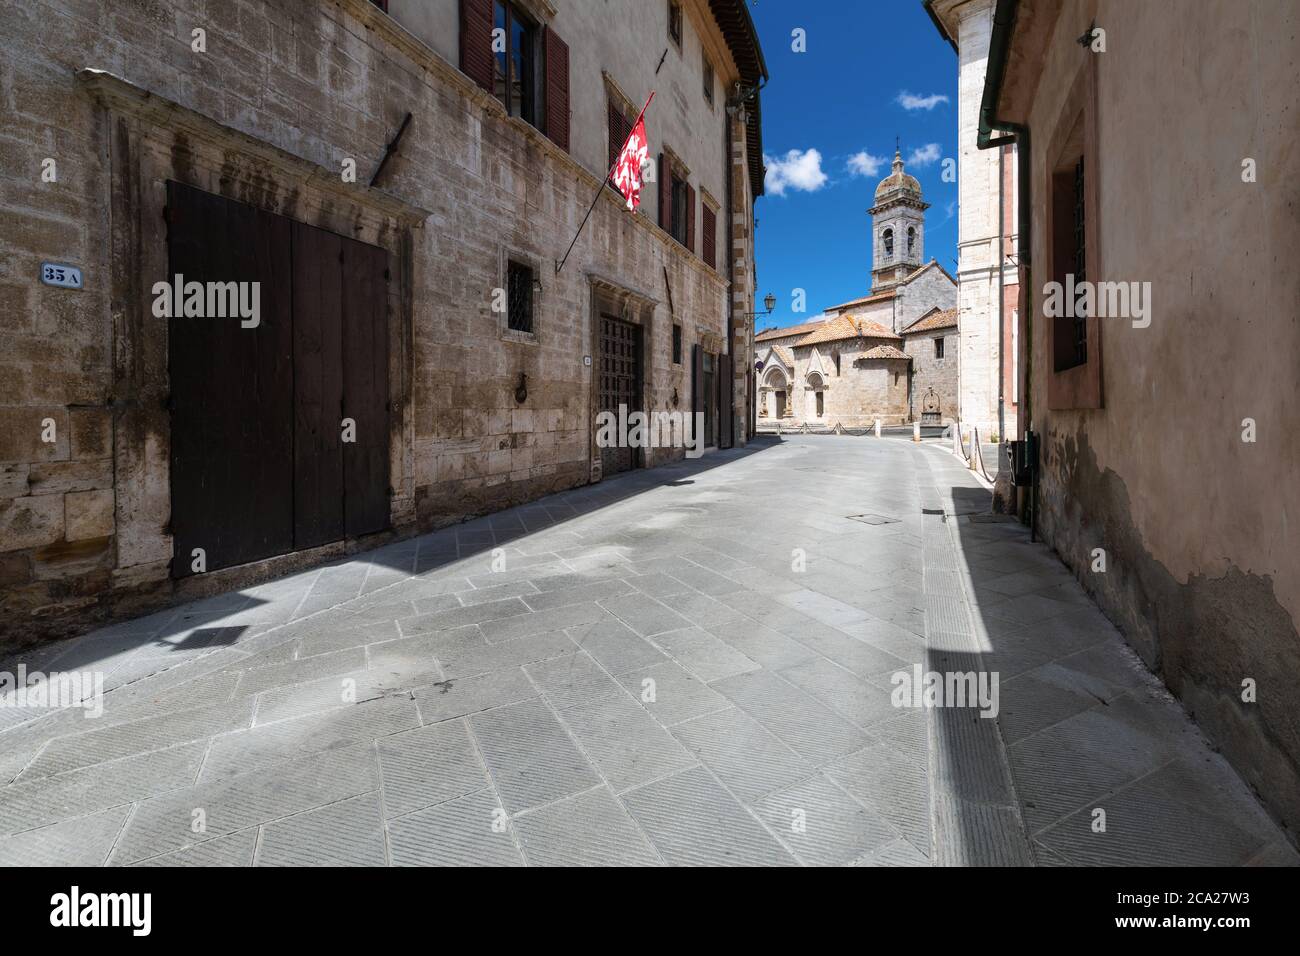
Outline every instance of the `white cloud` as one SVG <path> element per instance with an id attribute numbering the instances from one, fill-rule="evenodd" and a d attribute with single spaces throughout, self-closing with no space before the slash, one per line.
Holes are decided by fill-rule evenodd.
<path id="1" fill-rule="evenodd" d="M 884 157 L 875 156 L 864 150 L 849 157 L 847 166 L 851 174 L 855 176 L 875 176 L 879 174 L 886 161 Z"/>
<path id="2" fill-rule="evenodd" d="M 926 96 L 920 96 L 905 90 L 898 93 L 897 102 L 906 110 L 931 110 L 940 103 L 948 103 L 950 98 L 946 95 L 937 93 Z"/>
<path id="3" fill-rule="evenodd" d="M 929 143 L 912 151 L 907 161 L 907 165 L 922 167 L 927 166 L 937 161 L 942 154 L 939 144 L 935 143 Z"/>
<path id="4" fill-rule="evenodd" d="M 828 178 L 821 168 L 821 153 L 813 147 L 803 151 L 794 148 L 781 157 L 763 156 L 766 165 L 765 190 L 770 194 L 779 196 L 784 195 L 787 188 L 799 191 L 813 192 L 822 188 L 827 182 Z"/>

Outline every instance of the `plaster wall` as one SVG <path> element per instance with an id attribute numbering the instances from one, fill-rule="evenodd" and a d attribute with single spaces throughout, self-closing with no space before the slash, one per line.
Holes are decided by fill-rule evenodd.
<path id="1" fill-rule="evenodd" d="M 1033 288 L 1021 288 L 1033 302 L 1030 382 L 1033 424 L 1044 440 L 1039 528 L 1225 754 L 1293 832 L 1300 819 L 1300 554 L 1293 529 L 1300 513 L 1300 362 L 1300 272 L 1292 266 L 1300 250 L 1300 126 L 1295 64 L 1300 58 L 1300 11 L 1290 4 L 1205 2 L 1195 18 L 1171 16 L 1160 4 L 1067 1 L 1050 34 L 1042 76 L 1026 79 L 1033 153 Z M 1151 282 L 1151 324 L 1143 329 L 1124 319 L 1102 319 L 1102 409 L 1049 409 L 1050 342 L 1043 314 L 1043 263 L 1049 262 L 1046 224 L 1047 140 L 1089 55 L 1097 69 L 1098 247 L 1089 251 L 1089 279 Z M 1094 19 L 1107 30 L 1108 51 L 1090 55 L 1075 42 Z M 1245 158 L 1257 162 L 1257 182 L 1242 181 Z M 1242 701 L 1243 680 L 1257 685 L 1257 702 Z M 1098 547 L 1108 556 L 1104 574 L 1091 570 Z M 1255 422 L 1256 440 L 1243 442 L 1244 419 Z"/>

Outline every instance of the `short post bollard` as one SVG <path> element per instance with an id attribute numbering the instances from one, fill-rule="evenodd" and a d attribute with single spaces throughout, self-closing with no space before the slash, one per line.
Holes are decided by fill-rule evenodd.
<path id="1" fill-rule="evenodd" d="M 920 422 L 913 422 L 913 442 L 921 442 L 920 429 Z"/>

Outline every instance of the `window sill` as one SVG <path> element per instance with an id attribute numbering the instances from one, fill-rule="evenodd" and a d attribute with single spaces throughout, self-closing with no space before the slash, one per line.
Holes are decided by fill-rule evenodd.
<path id="1" fill-rule="evenodd" d="M 513 342 L 517 344 L 532 345 L 538 345 L 539 341 L 537 333 L 506 328 L 501 331 L 501 339 L 504 341 Z"/>

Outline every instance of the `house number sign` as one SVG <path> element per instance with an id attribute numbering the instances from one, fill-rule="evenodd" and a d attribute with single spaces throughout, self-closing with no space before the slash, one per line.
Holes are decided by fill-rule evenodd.
<path id="1" fill-rule="evenodd" d="M 44 284 L 59 287 L 78 289 L 84 287 L 81 269 L 62 264 L 43 262 L 41 266 L 41 280 Z"/>

